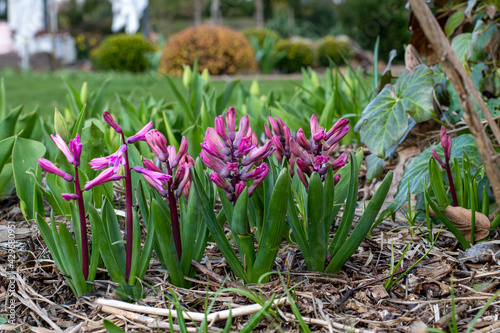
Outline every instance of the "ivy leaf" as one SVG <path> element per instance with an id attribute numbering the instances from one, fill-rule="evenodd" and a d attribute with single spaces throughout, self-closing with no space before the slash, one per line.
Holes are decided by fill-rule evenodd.
<path id="1" fill-rule="evenodd" d="M 416 68 L 411 70 L 407 70 L 399 77 L 394 86 L 386 85 L 378 96 L 372 100 L 362 113 L 362 117 L 354 129 L 360 132 L 361 141 L 365 143 L 373 154 L 381 158 L 385 158 L 385 151 L 390 147 L 397 144 L 408 128 L 408 112 L 412 118 L 418 122 L 426 121 L 432 118 L 434 114 L 433 107 L 433 72 L 426 65 L 421 65 Z"/>
<path id="2" fill-rule="evenodd" d="M 413 194 L 424 192 L 428 188 L 430 184 L 428 167 L 430 158 L 432 158 L 432 149 L 435 149 L 439 156 L 443 157 L 443 150 L 440 144 L 426 148 L 421 154 L 412 159 L 405 169 L 403 176 L 398 188 L 398 192 L 392 204 L 387 207 L 390 212 L 396 211 L 398 206 L 406 202 L 408 193 L 408 185 L 410 188 L 410 193 Z M 453 164 L 454 157 L 461 166 L 463 156 L 462 151 L 466 152 L 470 160 L 472 168 L 478 168 L 482 163 L 473 135 L 465 134 L 452 139 L 452 146 L 450 163 Z"/>
<path id="3" fill-rule="evenodd" d="M 383 172 L 385 164 L 385 160 L 378 157 L 374 155 L 370 155 L 366 157 L 367 168 L 367 172 L 366 177 L 368 182 L 370 182 L 375 178 L 379 177 Z"/>
<path id="4" fill-rule="evenodd" d="M 472 53 L 472 33 L 462 33 L 454 38 L 452 41 L 451 45 L 454 51 L 456 52 L 457 56 L 462 63 L 466 63 L 469 59 Z"/>
<path id="5" fill-rule="evenodd" d="M 445 26 L 445 30 L 447 38 L 450 38 L 457 28 L 462 22 L 465 18 L 465 13 L 461 11 L 456 11 L 458 12 L 453 13 L 448 19 Z"/>

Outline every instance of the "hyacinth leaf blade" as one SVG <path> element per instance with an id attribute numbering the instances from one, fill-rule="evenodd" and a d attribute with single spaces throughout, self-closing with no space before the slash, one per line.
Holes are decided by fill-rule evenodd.
<path id="1" fill-rule="evenodd" d="M 327 243 L 330 229 L 334 221 L 336 214 L 336 212 L 334 216 L 335 208 L 335 187 L 334 176 L 332 168 L 328 168 L 328 171 L 324 183 L 325 200 L 324 207 L 325 211 L 324 214 L 325 224 L 324 222 L 325 229 L 324 234 Z M 342 182 L 342 175 L 341 180 Z"/>
<path id="2" fill-rule="evenodd" d="M 326 248 L 327 248 L 325 236 L 325 194 L 322 182 L 318 173 L 314 172 L 309 181 L 306 215 L 309 244 L 309 248 L 312 264 L 311 270 L 316 271 L 323 271 L 325 267 L 326 257 Z"/>
<path id="3" fill-rule="evenodd" d="M 453 158 L 453 162 L 452 166 L 455 177 L 455 188 L 457 196 L 458 204 L 463 207 L 464 203 L 464 188 L 462 180 L 462 173 L 460 169 L 459 163 L 458 163 L 456 158 Z"/>
<path id="4" fill-rule="evenodd" d="M 94 123 L 92 123 L 88 126 L 83 128 L 81 132 L 81 142 L 85 149 L 83 149 L 81 157 L 81 164 L 79 168 L 87 175 L 88 179 L 94 179 L 100 171 L 94 171 L 88 163 L 93 159 L 101 156 L 105 150 L 104 137 L 104 132 Z M 103 197 L 100 197 L 101 202 Z"/>
<path id="5" fill-rule="evenodd" d="M 291 228 L 296 241 L 303 255 L 306 262 L 307 267 L 312 267 L 311 257 L 310 255 L 308 238 L 305 230 L 304 229 L 304 224 L 299 220 L 299 216 L 295 202 L 294 197 L 294 191 L 290 191 L 287 209 L 287 219 L 289 227 Z"/>
<path id="6" fill-rule="evenodd" d="M 290 172 L 288 168 L 283 168 L 280 173 L 279 177 L 276 181 L 269 205 L 270 209 L 266 219 L 263 223 L 262 236 L 260 240 L 253 271 L 252 270 L 251 280 L 256 281 L 264 274 L 271 271 L 278 251 L 284 229 L 288 202 L 288 196 L 290 185 Z M 264 283 L 268 280 L 270 276 L 266 276 Z"/>
<path id="7" fill-rule="evenodd" d="M 255 260 L 254 237 L 247 229 L 248 205 L 249 200 L 248 195 L 248 190 L 246 187 L 237 200 L 233 211 L 232 226 L 231 230 L 236 239 L 238 239 L 237 244 L 238 248 L 244 268 L 247 273 L 252 272 Z"/>
<path id="8" fill-rule="evenodd" d="M 23 203 L 21 206 L 25 206 L 25 214 L 28 219 L 33 219 L 35 216 L 35 208 L 41 213 L 43 213 L 43 206 L 37 206 L 38 200 L 36 193 L 35 180 L 33 177 L 26 177 L 26 172 L 30 169 L 41 171 L 38 165 L 38 160 L 44 156 L 46 149 L 42 143 L 32 140 L 17 137 L 15 140 L 12 152 L 12 166 L 14 179 L 18 196 Z M 41 178 L 41 173 L 37 173 L 36 176 Z"/>
<path id="9" fill-rule="evenodd" d="M 121 268 L 123 276 L 125 276 L 125 269 L 126 255 L 125 246 L 123 241 L 121 232 L 118 220 L 115 212 L 111 205 L 110 201 L 107 197 L 103 203 L 101 210 L 101 217 L 103 224 L 103 230 L 106 234 L 106 239 L 110 244 L 115 257 Z"/>
<path id="10" fill-rule="evenodd" d="M 73 126 L 72 133 L 71 135 L 72 139 L 75 138 L 78 133 L 82 133 L 83 128 L 85 123 L 86 109 L 86 104 L 81 107 L 77 120 Z"/>
<path id="11" fill-rule="evenodd" d="M 66 121 L 60 112 L 57 108 L 55 108 L 54 115 L 54 128 L 55 132 L 59 134 L 65 142 L 69 142 L 70 138 L 71 140 L 69 129 L 68 129 Z"/>
<path id="12" fill-rule="evenodd" d="M 136 211 L 133 209 L 133 237 L 132 250 L 131 267 L 128 281 L 129 285 L 135 285 L 136 281 L 135 277 L 137 276 L 137 272 L 140 264 L 141 254 L 141 230 L 138 216 Z"/>
<path id="13" fill-rule="evenodd" d="M 116 257 L 114 248 L 110 238 L 109 232 L 107 232 L 106 224 L 104 220 L 97 211 L 91 204 L 89 207 L 89 217 L 91 226 L 93 231 L 100 234 L 99 252 L 109 274 L 112 280 L 122 285 L 126 285 L 124 268 L 120 263 L 118 258 Z M 101 209 L 103 209 L 109 206 L 105 199 Z M 123 263 L 126 261 L 123 258 Z M 104 218 L 104 211 L 103 216 Z"/>
<path id="14" fill-rule="evenodd" d="M 359 221 L 357 222 L 356 226 L 349 237 L 337 253 L 333 256 L 331 261 L 326 270 L 327 273 L 337 274 L 347 261 L 358 248 L 372 227 L 379 212 L 384 202 L 391 185 L 393 177 L 392 170 L 386 176 L 370 201 Z"/>
<path id="15" fill-rule="evenodd" d="M 162 115 L 163 119 L 163 124 L 164 124 L 167 136 L 168 143 L 176 148 L 176 151 L 179 147 L 179 144 L 173 133 L 172 127 L 171 127 L 169 119 L 167 117 L 166 111 L 165 113 L 164 111 Z"/>
<path id="16" fill-rule="evenodd" d="M 4 167 L 9 161 L 11 156 L 12 156 L 12 152 L 15 141 L 15 137 L 10 137 L 0 141 L 0 172 L 2 172 Z"/>
<path id="17" fill-rule="evenodd" d="M 345 208 L 338 228 L 333 240 L 328 249 L 332 257 L 338 252 L 344 243 L 351 228 L 356 207 L 357 203 L 358 186 L 359 178 L 355 175 L 359 174 L 360 165 L 358 164 L 353 152 L 351 152 L 350 157 L 350 172 L 351 176 L 348 181 L 348 187 Z"/>
<path id="18" fill-rule="evenodd" d="M 227 106 L 235 88 L 239 85 L 240 81 L 239 79 L 231 81 L 225 85 L 224 90 L 216 99 L 216 106 L 215 110 L 222 110 Z"/>
<path id="19" fill-rule="evenodd" d="M 441 212 L 439 208 L 434 201 L 432 201 L 428 192 L 426 190 L 425 195 L 428 203 L 433 212 L 437 215 L 438 219 L 450 230 L 457 239 L 462 247 L 467 250 L 470 246 L 470 244 L 450 220 Z"/>
<path id="20" fill-rule="evenodd" d="M 82 268 L 80 261 L 77 249 L 74 243 L 73 237 L 64 224 L 65 223 L 59 223 L 59 232 L 62 252 L 66 258 L 66 262 L 68 271 L 74 286 L 78 293 L 78 294 L 82 294 L 87 291 L 88 288 L 83 289 L 82 286 L 86 286 L 85 280 L 83 275 Z"/>
<path id="21" fill-rule="evenodd" d="M 191 175 L 194 188 L 200 199 L 202 214 L 208 225 L 212 237 L 217 244 L 235 274 L 239 277 L 243 279 L 246 283 L 250 282 L 248 276 L 245 272 L 242 265 L 228 241 L 223 231 L 222 227 L 219 223 L 212 208 L 214 206 L 210 204 L 208 196 L 200 181 L 197 171 L 191 168 Z"/>
<path id="22" fill-rule="evenodd" d="M 170 215 L 167 209 L 167 206 L 163 200 L 158 200 L 154 198 L 151 203 L 151 220 L 155 226 L 156 235 L 158 244 L 166 265 L 168 267 L 170 279 L 173 284 L 179 286 L 185 286 L 186 282 L 184 279 L 184 275 L 178 257 L 177 251 L 174 242 L 171 225 Z"/>
<path id="23" fill-rule="evenodd" d="M 54 234 L 54 230 L 52 230 L 44 219 L 40 214 L 37 214 L 36 219 L 37 224 L 41 234 L 47 246 L 52 257 L 56 264 L 56 266 L 60 269 L 63 274 L 67 274 L 65 267 L 61 258 L 61 254 L 59 250 L 59 246 L 57 245 L 58 237 L 56 238 Z"/>
<path id="24" fill-rule="evenodd" d="M 166 80 L 167 84 L 181 106 L 184 112 L 184 113 L 188 118 L 187 124 L 188 123 L 193 123 L 195 122 L 195 118 L 194 113 L 192 109 L 182 94 L 180 93 L 172 79 L 168 76 L 164 75 L 164 77 Z M 197 155 L 192 155 L 195 156 Z"/>
<path id="25" fill-rule="evenodd" d="M 438 204 L 442 209 L 446 208 L 449 204 L 449 200 L 444 185 L 444 183 L 440 168 L 439 167 L 434 159 L 429 159 L 429 170 L 430 184 L 433 192 Z"/>
<path id="26" fill-rule="evenodd" d="M 20 115 L 23 109 L 22 105 L 15 108 L 8 113 L 7 116 L 0 121 L 0 140 L 3 140 L 9 137 L 12 137 L 15 133 L 16 125 L 18 121 Z"/>

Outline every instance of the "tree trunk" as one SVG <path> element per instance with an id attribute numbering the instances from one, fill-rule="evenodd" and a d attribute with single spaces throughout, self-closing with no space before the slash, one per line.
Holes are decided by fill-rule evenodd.
<path id="1" fill-rule="evenodd" d="M 256 27 L 259 28 L 264 28 L 264 7 L 263 0 L 255 0 L 255 13 Z"/>
<path id="2" fill-rule="evenodd" d="M 220 0 L 212 0 L 210 14 L 211 15 L 210 20 L 210 24 L 214 25 L 219 23 L 221 17 L 220 10 Z"/>
<path id="3" fill-rule="evenodd" d="M 194 25 L 197 26 L 201 25 L 202 17 L 202 9 L 201 0 L 194 0 Z"/>

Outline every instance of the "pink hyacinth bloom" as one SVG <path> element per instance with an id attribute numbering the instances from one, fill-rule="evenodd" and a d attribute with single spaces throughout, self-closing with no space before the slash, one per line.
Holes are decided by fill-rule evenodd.
<path id="1" fill-rule="evenodd" d="M 240 181 L 235 187 L 235 193 L 236 199 L 239 198 L 239 197 L 244 190 L 245 188 L 245 183 L 242 181 Z"/>
<path id="2" fill-rule="evenodd" d="M 452 142 L 451 138 L 447 133 L 445 126 L 442 126 L 441 129 L 440 134 L 441 142 L 445 158 L 446 161 L 449 161 L 451 157 L 451 154 Z"/>
<path id="3" fill-rule="evenodd" d="M 113 128 L 116 132 L 121 134 L 122 133 L 122 129 L 116 122 L 112 116 L 108 111 L 104 111 L 103 114 L 103 118 L 105 122 Z"/>
<path id="4" fill-rule="evenodd" d="M 235 130 L 236 116 L 236 111 L 234 107 L 230 107 L 226 113 L 225 119 L 226 121 L 228 137 L 231 141 L 234 141 L 235 139 L 236 134 Z"/>
<path id="5" fill-rule="evenodd" d="M 145 137 L 148 144 L 153 153 L 158 157 L 160 161 L 164 162 L 168 159 L 167 142 L 165 136 L 156 129 L 154 129 L 146 133 Z"/>
<path id="6" fill-rule="evenodd" d="M 297 174 L 299 178 L 299 179 L 303 184 L 306 189 L 307 191 L 308 189 L 308 181 L 305 175 L 301 169 L 299 168 L 297 168 Z M 297 164 L 298 166 L 298 163 Z"/>
<path id="7" fill-rule="evenodd" d="M 277 149 L 274 147 L 272 147 L 272 143 L 273 142 L 269 141 L 261 147 L 252 150 L 249 155 L 243 158 L 242 159 L 240 164 L 244 166 L 249 165 L 257 161 L 258 160 L 262 160 L 264 159 L 274 152 Z"/>
<path id="8" fill-rule="evenodd" d="M 323 165 L 329 161 L 329 157 L 323 156 L 316 156 L 314 159 L 313 167 L 315 171 L 317 171 L 321 169 Z"/>
<path id="9" fill-rule="evenodd" d="M 213 172 L 209 174 L 209 178 L 215 183 L 215 185 L 221 188 L 226 192 L 233 192 L 234 190 L 235 189 L 224 180 L 218 173 L 214 172 Z"/>
<path id="10" fill-rule="evenodd" d="M 219 159 L 218 159 L 212 155 L 207 153 L 206 151 L 202 150 L 200 154 L 200 159 L 203 161 L 206 166 L 218 173 L 221 177 L 225 178 L 229 176 L 229 171 L 224 163 Z"/>
<path id="11" fill-rule="evenodd" d="M 92 180 L 87 182 L 85 185 L 83 190 L 86 191 L 96 186 L 101 185 L 110 181 L 114 181 L 123 178 L 123 176 L 116 174 L 115 173 L 113 168 L 108 168 L 102 172 L 95 178 Z"/>
<path id="12" fill-rule="evenodd" d="M 269 170 L 267 163 L 262 163 L 262 164 L 253 170 L 247 173 L 242 174 L 240 178 L 245 182 L 251 179 L 255 179 L 254 180 L 259 178 L 264 177 L 268 174 Z"/>
<path id="13" fill-rule="evenodd" d="M 249 119 L 247 115 L 245 115 L 245 116 L 241 118 L 239 125 L 238 132 L 237 130 L 236 135 L 233 144 L 233 148 L 237 149 L 239 145 L 241 140 L 246 137 L 250 137 L 250 139 L 252 134 L 251 131 L 251 127 L 249 123 Z"/>
<path id="14" fill-rule="evenodd" d="M 297 158 L 296 162 L 298 169 L 309 176 L 311 176 L 312 172 L 313 171 L 311 167 L 304 162 L 301 158 Z"/>
<path id="15" fill-rule="evenodd" d="M 310 125 L 311 135 L 312 135 L 316 134 L 319 130 L 320 129 L 319 125 L 318 120 L 315 114 L 314 113 L 311 117 L 310 121 Z"/>
<path id="16" fill-rule="evenodd" d="M 334 125 L 327 133 L 327 138 L 329 138 L 336 133 L 342 130 L 349 124 L 349 120 L 345 118 L 340 118 Z"/>
<path id="17" fill-rule="evenodd" d="M 147 133 L 151 128 L 153 124 L 153 122 L 151 121 L 138 132 L 134 135 L 130 137 L 127 140 L 128 145 L 137 141 L 146 141 L 146 135 Z"/>
<path id="18" fill-rule="evenodd" d="M 75 139 L 70 140 L 70 151 L 72 152 L 74 160 L 73 164 L 76 166 L 80 166 L 80 160 L 82 152 L 82 148 L 83 146 L 80 140 L 80 137 L 77 133 Z"/>
<path id="19" fill-rule="evenodd" d="M 230 150 L 228 147 L 232 146 L 231 145 L 229 141 L 227 144 L 223 142 L 217 133 L 213 128 L 209 127 L 206 131 L 205 136 L 205 143 L 209 142 L 219 150 L 225 155 L 229 155 L 230 154 Z"/>
<path id="20" fill-rule="evenodd" d="M 100 170 L 110 166 L 114 167 L 113 168 L 115 174 L 121 166 L 125 164 L 124 154 L 127 149 L 127 145 L 124 144 L 120 146 L 118 150 L 114 153 L 106 157 L 101 157 L 92 159 L 89 163 L 93 170 Z"/>
<path id="21" fill-rule="evenodd" d="M 334 177 L 334 185 L 337 185 L 341 178 L 341 175 L 340 174 L 336 174 Z"/>
<path id="22" fill-rule="evenodd" d="M 270 130 L 268 125 L 266 124 L 264 124 L 264 128 L 266 137 L 269 139 L 271 139 L 273 136 L 272 132 Z"/>
<path id="23" fill-rule="evenodd" d="M 191 179 L 190 176 L 190 172 L 189 170 L 192 166 L 189 164 L 183 164 L 178 168 L 173 188 L 176 189 L 175 192 L 175 196 L 178 198 L 184 193 L 187 199 L 187 195 L 186 195 L 184 190 L 185 186 L 189 183 Z M 179 179 L 180 181 L 177 180 Z"/>
<path id="24" fill-rule="evenodd" d="M 50 161 L 44 158 L 40 158 L 38 161 L 39 166 L 45 171 L 56 175 L 61 177 L 67 181 L 69 182 L 73 181 L 73 177 L 69 174 L 63 171 L 57 167 Z"/>
<path id="25" fill-rule="evenodd" d="M 215 132 L 221 137 L 223 141 L 228 142 L 229 139 L 224 122 L 224 119 L 222 115 L 221 115 L 215 118 Z"/>
<path id="26" fill-rule="evenodd" d="M 147 181 L 151 186 L 151 183 L 155 185 L 153 187 L 161 192 L 163 189 L 162 184 L 167 182 L 168 180 L 172 178 L 170 175 L 165 174 L 161 172 L 150 170 L 146 168 L 141 167 L 137 166 L 139 167 L 133 167 L 132 169 L 138 173 L 140 173 L 144 175 L 144 176 L 149 178 Z"/>
<path id="27" fill-rule="evenodd" d="M 143 164 L 145 168 L 152 171 L 161 172 L 161 170 L 157 167 L 155 163 L 148 159 L 144 158 L 143 159 Z"/>
<path id="28" fill-rule="evenodd" d="M 304 132 L 303 132 L 302 128 L 300 128 L 297 133 L 297 141 L 298 145 L 305 149 L 307 152 L 311 153 L 313 152 L 313 148 L 305 136 Z"/>
<path id="29" fill-rule="evenodd" d="M 76 194 L 70 193 L 61 193 L 62 198 L 67 201 L 76 200 L 80 197 Z"/>
<path id="30" fill-rule="evenodd" d="M 54 142 L 60 151 L 64 154 L 67 159 L 68 163 L 72 164 L 76 163 L 73 155 L 68 147 L 66 143 L 59 134 L 53 135 L 52 133 L 51 137 Z"/>
<path id="31" fill-rule="evenodd" d="M 171 160 L 170 165 L 171 168 L 174 168 L 178 166 L 180 161 L 188 151 L 188 144 L 187 139 L 183 136 L 180 144 L 179 151 L 175 154 Z"/>
<path id="32" fill-rule="evenodd" d="M 291 151 L 295 156 L 300 158 L 304 161 L 308 161 L 308 164 L 312 164 L 312 163 L 308 157 L 299 147 L 297 143 L 293 137 L 291 137 L 289 142 Z"/>

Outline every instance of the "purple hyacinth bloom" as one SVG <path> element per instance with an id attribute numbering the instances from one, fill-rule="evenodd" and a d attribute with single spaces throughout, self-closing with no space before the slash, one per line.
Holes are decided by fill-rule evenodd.
<path id="1" fill-rule="evenodd" d="M 70 151 L 72 152 L 74 160 L 73 164 L 76 166 L 80 166 L 80 160 L 83 146 L 80 140 L 80 137 L 77 133 L 75 139 L 70 140 Z"/>
<path id="2" fill-rule="evenodd" d="M 432 156 L 438 163 L 442 168 L 445 168 L 446 166 L 445 164 L 435 150 L 436 149 L 432 149 L 431 154 L 432 152 Z"/>
<path id="3" fill-rule="evenodd" d="M 96 186 L 101 185 L 110 181 L 114 181 L 123 178 L 123 176 L 116 174 L 115 173 L 113 168 L 108 168 L 102 172 L 95 178 L 92 180 L 87 182 L 82 190 L 86 191 Z"/>
<path id="4" fill-rule="evenodd" d="M 99 170 L 109 167 L 107 166 L 112 166 L 115 174 L 121 166 L 125 164 L 124 154 L 127 149 L 127 145 L 124 144 L 120 146 L 118 150 L 114 153 L 106 157 L 101 157 L 92 159 L 89 163 L 93 170 Z"/>
<path id="5" fill-rule="evenodd" d="M 64 200 L 68 201 L 75 200 L 76 200 L 80 197 L 76 194 L 70 193 L 62 193 L 61 195 Z"/>
<path id="6" fill-rule="evenodd" d="M 45 171 L 56 175 L 61 177 L 67 181 L 69 182 L 73 181 L 73 177 L 69 174 L 63 171 L 57 167 L 50 161 L 44 158 L 40 158 L 38 161 L 39 166 Z"/>
<path id="7" fill-rule="evenodd" d="M 113 128 L 116 132 L 121 134 L 122 133 L 122 129 L 116 122 L 112 116 L 108 111 L 104 111 L 103 114 L 103 118 L 105 122 Z"/>
<path id="8" fill-rule="evenodd" d="M 135 171 L 142 174 L 146 177 L 149 178 L 148 183 L 152 182 L 154 185 L 153 187 L 157 189 L 161 192 L 163 189 L 162 183 L 167 183 L 168 180 L 172 178 L 170 175 L 165 174 L 161 172 L 150 170 L 146 168 L 138 166 L 131 168 Z"/>
<path id="9" fill-rule="evenodd" d="M 183 136 L 180 144 L 179 151 L 176 153 L 172 154 L 169 156 L 170 166 L 172 168 L 174 168 L 178 166 L 180 161 L 188 151 L 188 144 L 187 139 Z M 174 147 L 174 151 L 175 153 L 175 149 Z"/>
<path id="10" fill-rule="evenodd" d="M 441 142 L 444 153 L 445 159 L 447 161 L 449 161 L 451 157 L 451 154 L 452 142 L 451 138 L 447 133 L 445 126 L 441 126 L 440 136 Z"/>
<path id="11" fill-rule="evenodd" d="M 138 132 L 134 135 L 130 137 L 127 140 L 128 145 L 137 141 L 146 141 L 146 135 L 147 133 L 151 128 L 153 124 L 153 122 L 151 121 Z"/>
<path id="12" fill-rule="evenodd" d="M 59 134 L 53 135 L 52 133 L 51 137 L 54 142 L 60 151 L 64 154 L 67 159 L 68 163 L 72 164 L 76 163 L 73 155 L 68 147 L 66 143 Z"/>
<path id="13" fill-rule="evenodd" d="M 164 135 L 156 129 L 146 132 L 146 140 L 150 148 L 154 154 L 158 157 L 160 161 L 165 162 L 168 158 L 167 141 Z"/>

